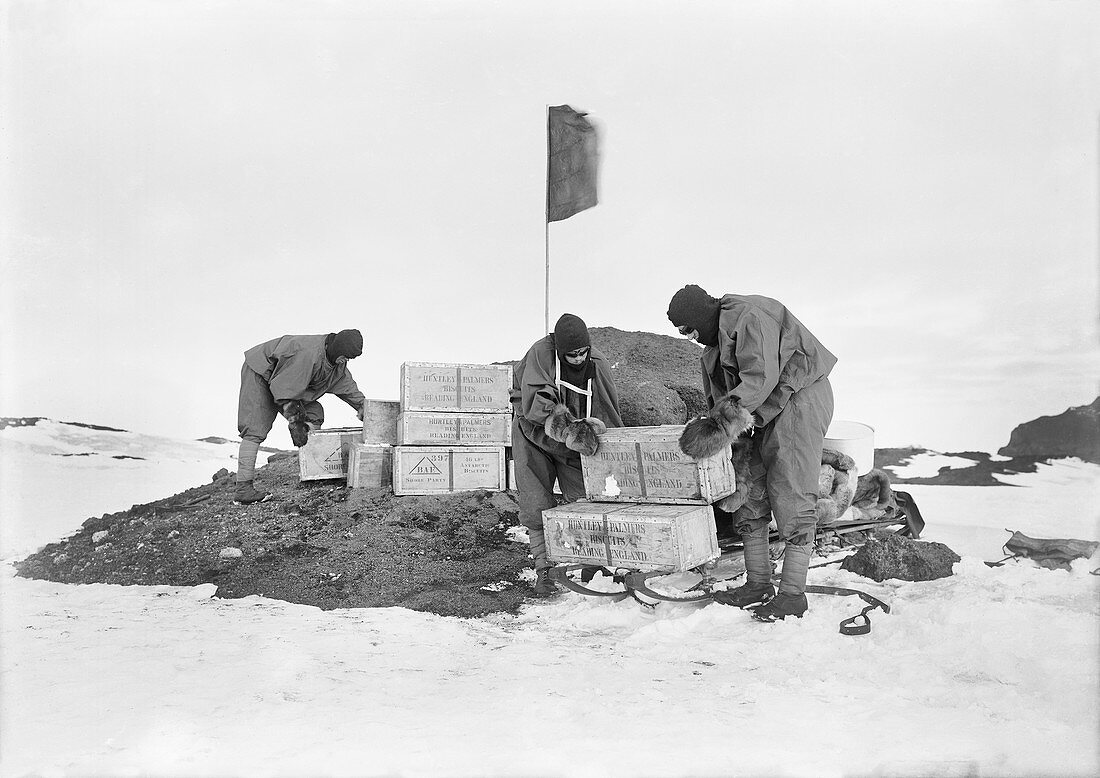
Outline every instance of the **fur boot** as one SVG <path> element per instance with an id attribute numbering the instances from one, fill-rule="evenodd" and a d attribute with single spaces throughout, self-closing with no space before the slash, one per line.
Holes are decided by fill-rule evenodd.
<path id="1" fill-rule="evenodd" d="M 822 453 L 822 463 L 819 484 L 819 496 L 815 508 L 817 523 L 821 525 L 834 521 L 852 506 L 855 490 L 855 462 L 850 456 L 825 448 Z"/>
<path id="2" fill-rule="evenodd" d="M 737 436 L 753 427 L 753 417 L 740 403 L 737 398 L 733 396 L 721 399 L 707 416 L 694 419 L 687 424 L 679 440 L 680 449 L 686 455 L 696 460 L 704 459 L 719 453 L 726 446 L 731 444 Z"/>
<path id="3" fill-rule="evenodd" d="M 859 478 L 852 503 L 864 507 L 884 509 L 890 505 L 893 499 L 893 492 L 888 474 L 880 469 L 873 469 L 866 475 Z"/>
<path id="4" fill-rule="evenodd" d="M 854 494 L 852 509 L 856 519 L 877 519 L 897 510 L 897 505 L 890 482 L 889 475 L 881 469 L 874 469 L 869 473 L 860 477 Z"/>
<path id="5" fill-rule="evenodd" d="M 289 430 L 293 444 L 300 448 L 308 442 L 310 427 L 305 414 L 305 404 L 299 400 L 294 400 L 285 404 L 283 412 L 288 421 Z"/>
<path id="6" fill-rule="evenodd" d="M 547 418 L 544 425 L 544 429 L 547 435 L 552 439 L 562 443 L 566 443 L 566 434 L 569 426 L 577 420 L 564 404 L 557 404 L 553 409 Z"/>

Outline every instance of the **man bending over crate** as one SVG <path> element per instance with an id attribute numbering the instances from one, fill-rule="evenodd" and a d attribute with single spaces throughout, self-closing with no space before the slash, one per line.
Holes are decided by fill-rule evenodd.
<path id="1" fill-rule="evenodd" d="M 733 522 L 743 541 L 747 583 L 733 590 L 715 593 L 715 601 L 753 610 L 754 618 L 770 622 L 790 615 L 801 617 L 808 608 L 805 593 L 808 566 L 816 530 L 815 508 L 824 438 L 833 414 L 833 395 L 828 376 L 837 360 L 798 319 L 776 300 L 756 295 L 726 295 L 718 300 L 694 284 L 675 292 L 667 316 L 680 333 L 706 346 L 701 355 L 703 387 L 711 410 L 708 415 L 689 422 L 679 442 L 684 453 L 698 460 L 715 454 L 743 432 L 751 432 L 749 475 L 751 479 L 746 500 L 734 513 Z M 772 514 L 785 545 L 783 566 L 778 595 L 771 584 L 769 525 Z"/>
<path id="2" fill-rule="evenodd" d="M 363 338 L 359 330 L 348 329 L 335 333 L 312 335 L 286 335 L 260 344 L 246 351 L 242 369 L 238 411 L 238 428 L 241 436 L 234 502 L 246 504 L 262 501 L 269 496 L 253 487 L 254 471 L 259 447 L 269 433 L 279 412 L 287 418 L 293 443 L 299 447 L 306 444 L 309 431 L 320 428 L 324 420 L 324 410 L 318 399 L 325 394 L 334 394 L 357 410 L 359 420 L 363 419 L 365 400 L 346 365 L 347 360 L 361 356 L 363 349 Z"/>
<path id="3" fill-rule="evenodd" d="M 557 505 L 552 489 L 556 480 L 566 500 L 572 502 L 585 497 L 580 454 L 593 455 L 599 446 L 598 435 L 610 427 L 622 427 L 617 394 L 607 358 L 591 346 L 588 330 L 583 320 L 573 314 L 564 314 L 557 321 L 554 332 L 536 342 L 514 369 L 510 398 L 514 408 L 512 447 L 521 521 L 528 530 L 536 574 L 535 594 L 552 594 L 556 587 L 546 574 L 551 565 L 547 558 L 542 512 Z"/>

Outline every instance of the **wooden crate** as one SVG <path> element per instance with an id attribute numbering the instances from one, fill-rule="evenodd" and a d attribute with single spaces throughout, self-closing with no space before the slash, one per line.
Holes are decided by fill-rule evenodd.
<path id="1" fill-rule="evenodd" d="M 351 445 L 360 442 L 363 432 L 361 427 L 343 428 L 322 429 L 310 432 L 307 444 L 299 449 L 300 481 L 342 478 L 346 479 Z"/>
<path id="2" fill-rule="evenodd" d="M 367 399 L 364 408 L 363 443 L 395 446 L 398 442 L 397 428 L 400 411 L 400 401 L 390 401 Z"/>
<path id="3" fill-rule="evenodd" d="M 457 447 L 399 446 L 394 449 L 393 481 L 394 493 L 400 495 L 416 495 L 439 494 L 480 489 L 500 491 L 506 488 L 504 447 Z"/>
<path id="4" fill-rule="evenodd" d="M 491 365 L 407 362 L 401 365 L 401 411 L 461 411 L 485 413 L 505 413 L 510 411 L 509 391 L 512 385 L 512 368 L 508 365 Z"/>
<path id="5" fill-rule="evenodd" d="M 704 505 L 628 505 L 579 501 L 544 511 L 543 518 L 548 559 L 560 563 L 588 563 L 614 568 L 623 567 L 645 572 L 654 571 L 678 572 L 690 569 L 720 556 L 712 507 Z"/>
<path id="6" fill-rule="evenodd" d="M 347 477 L 347 485 L 351 488 L 376 488 L 391 487 L 393 482 L 393 446 L 359 443 L 355 443 L 350 447 Z"/>
<path id="7" fill-rule="evenodd" d="M 511 413 L 478 413 L 409 411 L 399 414 L 397 425 L 398 445 L 424 445 L 447 446 L 456 445 L 511 446 L 512 418 Z"/>
<path id="8" fill-rule="evenodd" d="M 580 457 L 587 498 L 592 501 L 690 504 L 710 504 L 736 491 L 736 478 L 729 447 L 705 460 L 695 461 L 680 452 L 678 444 L 684 425 L 665 425 L 649 427 L 612 428 L 600 437 L 600 447 L 595 455 Z"/>

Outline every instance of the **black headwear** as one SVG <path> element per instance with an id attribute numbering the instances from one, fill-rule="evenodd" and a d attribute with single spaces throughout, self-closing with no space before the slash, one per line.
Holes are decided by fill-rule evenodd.
<path id="1" fill-rule="evenodd" d="M 566 353 L 591 345 L 589 333 L 586 324 L 580 317 L 568 313 L 562 315 L 555 325 L 554 332 L 555 349 L 559 358 L 563 359 Z"/>
<path id="2" fill-rule="evenodd" d="M 328 338 L 326 344 L 326 355 L 330 362 L 334 363 L 338 357 L 343 356 L 349 359 L 353 359 L 363 354 L 363 337 L 358 329 L 345 329 Z"/>
<path id="3" fill-rule="evenodd" d="M 667 316 L 673 325 L 698 330 L 700 343 L 711 346 L 718 346 L 718 324 L 721 308 L 721 301 L 711 296 L 699 286 L 692 284 L 684 287 L 675 293 L 670 303 Z"/>

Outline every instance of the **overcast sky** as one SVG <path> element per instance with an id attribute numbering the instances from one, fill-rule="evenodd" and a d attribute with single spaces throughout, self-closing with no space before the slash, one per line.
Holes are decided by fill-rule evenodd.
<path id="1" fill-rule="evenodd" d="M 352 369 L 367 397 L 395 399 L 403 361 L 483 362 L 518 358 L 543 333 L 545 106 L 565 103 L 588 113 L 601 132 L 600 205 L 550 227 L 551 320 L 568 310 L 594 325 L 675 335 L 664 314 L 671 294 L 688 282 L 714 293 L 757 293 L 783 300 L 836 354 L 837 417 L 871 423 L 879 445 L 921 444 L 942 450 L 997 449 L 1017 423 L 1093 401 L 1098 392 L 1098 152 L 1100 136 L 1100 4 L 1093 2 L 411 2 L 155 2 L 5 2 L 2 59 L 4 158 L 0 415 L 39 415 L 183 437 L 234 435 L 241 352 L 277 335 L 361 328 L 367 347 Z M 333 398 L 327 425 L 355 424 L 351 410 Z M 290 444 L 280 424 L 273 443 Z"/>

